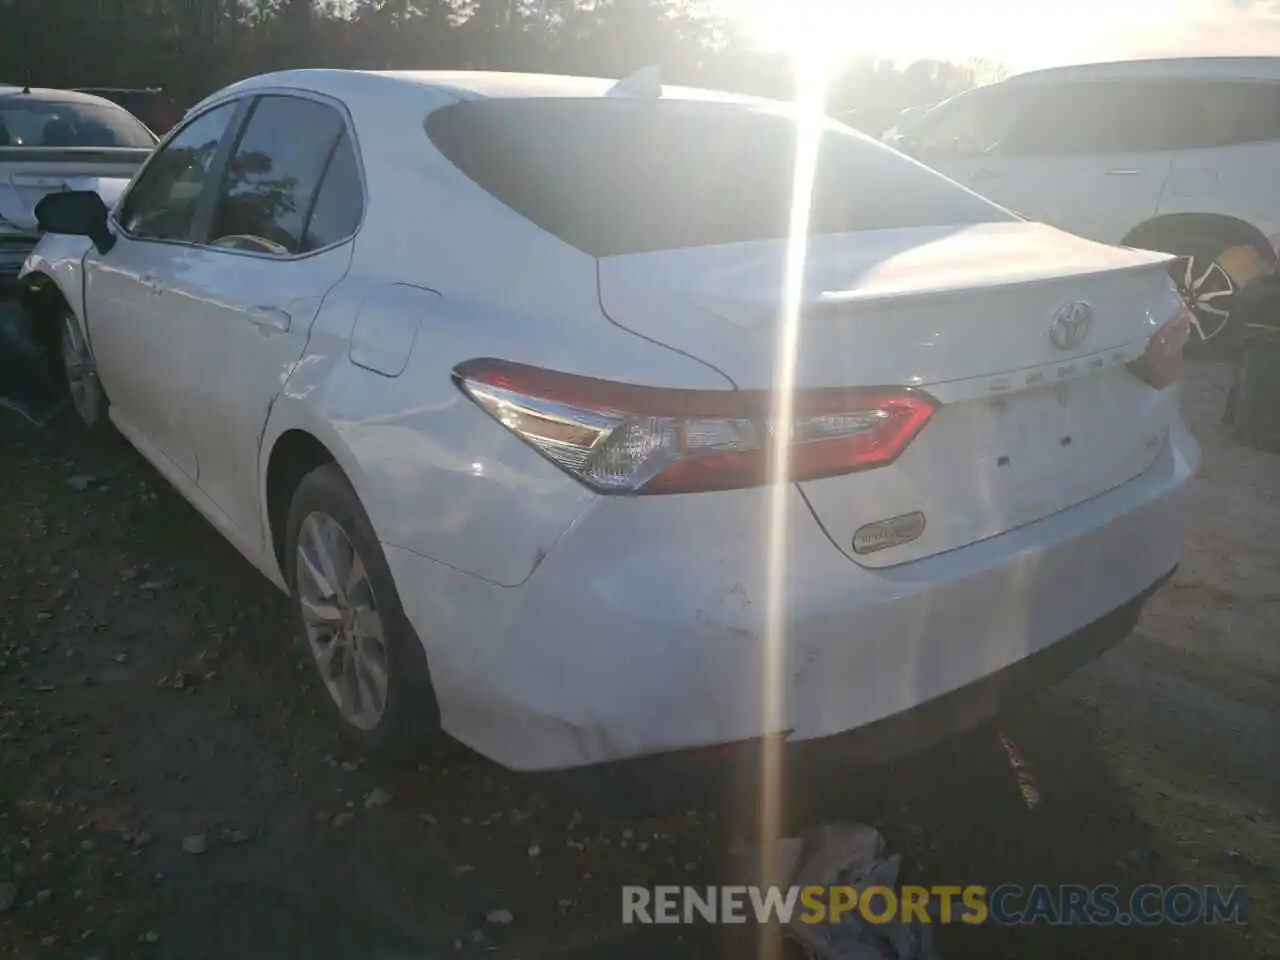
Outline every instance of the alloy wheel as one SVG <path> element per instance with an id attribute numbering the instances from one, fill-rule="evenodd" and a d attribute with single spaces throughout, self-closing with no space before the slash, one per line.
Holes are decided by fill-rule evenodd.
<path id="1" fill-rule="evenodd" d="M 309 513 L 300 527 L 296 550 L 296 590 L 306 637 L 324 684 L 346 723 L 367 732 L 377 727 L 387 709 L 389 668 L 388 643 L 385 628 L 366 566 L 339 522 L 321 511 Z"/>
<path id="2" fill-rule="evenodd" d="M 1227 327 L 1237 294 L 1236 285 L 1225 269 L 1213 259 L 1195 255 L 1180 258 L 1173 271 L 1173 277 L 1180 292 L 1193 314 L 1193 324 L 1200 339 L 1206 342 L 1219 335 Z"/>

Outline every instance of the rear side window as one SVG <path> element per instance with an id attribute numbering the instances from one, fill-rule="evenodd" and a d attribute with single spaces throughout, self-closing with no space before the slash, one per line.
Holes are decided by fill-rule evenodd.
<path id="1" fill-rule="evenodd" d="M 264 96 L 256 102 L 225 172 L 215 206 L 211 242 L 216 245 L 287 255 L 302 252 L 305 221 L 335 146 L 345 130 L 342 117 L 333 107 L 305 98 L 285 96 Z"/>
<path id="2" fill-rule="evenodd" d="M 1159 80 L 1093 81 L 1023 89 L 1026 102 L 997 152 L 1013 156 L 1093 154 L 1125 152 L 1157 152 L 1203 149 L 1280 139 L 1280 85 L 1259 82 Z"/>
<path id="3" fill-rule="evenodd" d="M 1205 82 L 1197 84 L 1182 84 L 1175 102 L 1164 108 L 1179 149 L 1209 148 L 1280 140 L 1280 84 L 1261 82 Z"/>
<path id="4" fill-rule="evenodd" d="M 356 155 L 349 136 L 344 132 L 335 147 L 307 222 L 302 249 L 306 251 L 316 250 L 345 240 L 355 233 L 363 212 L 363 190 Z"/>
<path id="5" fill-rule="evenodd" d="M 466 102 L 443 108 L 430 114 L 425 128 L 433 144 L 462 172 L 511 209 L 581 251 L 600 257 L 652 251 L 786 238 L 788 232 L 796 148 L 796 125 L 788 118 L 744 106 L 681 101 L 555 100 L 523 99 Z M 878 143 L 833 123 L 823 133 L 813 200 L 811 234 L 819 235 L 914 226 L 966 224 L 1011 219 L 1008 213 Z"/>

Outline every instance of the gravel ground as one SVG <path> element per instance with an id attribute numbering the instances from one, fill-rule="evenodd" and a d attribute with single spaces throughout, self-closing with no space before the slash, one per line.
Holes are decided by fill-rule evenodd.
<path id="1" fill-rule="evenodd" d="M 687 811 L 659 820 L 618 822 L 543 793 L 461 749 L 445 747 L 407 767 L 361 763 L 333 738 L 291 632 L 285 601 L 122 443 L 89 443 L 69 425 L 38 429 L 0 409 L 0 957 L 390 959 L 440 956 L 514 958 L 738 957 L 745 951 L 705 928 L 620 928 L 618 887 L 628 883 L 710 883 L 721 875 L 730 826 L 714 815 Z M 1249 884 L 1253 894 L 1245 926 L 1126 928 L 943 928 L 939 940 L 944 958 L 1280 957 L 1280 694 L 1280 459 L 1231 445 L 1216 423 L 1226 384 L 1221 368 L 1199 368 L 1189 382 L 1184 405 L 1205 447 L 1205 466 L 1190 495 L 1188 557 L 1176 580 L 1153 600 L 1136 634 L 1103 659 L 1001 723 L 1035 769 L 1045 801 L 1033 811 L 1024 805 L 993 729 L 980 730 L 913 759 L 833 786 L 825 814 L 875 823 L 904 857 L 904 880 L 924 883 Z"/>

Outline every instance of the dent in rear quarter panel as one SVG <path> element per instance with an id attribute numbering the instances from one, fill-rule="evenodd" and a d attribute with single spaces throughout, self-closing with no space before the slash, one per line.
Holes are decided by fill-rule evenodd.
<path id="1" fill-rule="evenodd" d="M 265 500 L 266 469 L 273 443 L 288 429 L 305 429 L 328 447 L 354 486 L 380 540 L 503 586 L 521 583 L 591 498 L 590 492 L 506 432 L 459 392 L 449 376 L 452 366 L 427 328 L 438 328 L 439 317 L 425 314 L 402 373 L 391 377 L 359 365 L 350 358 L 350 339 L 364 304 L 382 299 L 391 285 L 378 281 L 346 281 L 327 298 L 306 352 L 287 381 L 264 436 L 261 474 Z M 440 298 L 423 295 L 424 312 Z"/>
<path id="2" fill-rule="evenodd" d="M 457 388 L 451 375 L 458 362 L 478 357 L 506 358 L 552 369 L 658 384 L 715 386 L 717 377 L 701 365 L 611 326 L 598 312 L 579 311 L 568 302 L 555 317 L 501 309 L 445 293 L 421 323 L 405 371 L 395 379 L 368 375 L 352 366 L 330 381 L 342 394 L 343 412 L 334 425 L 364 466 L 370 496 L 383 515 L 375 525 L 383 541 L 507 587 L 523 583 L 596 496 L 496 422 Z"/>
<path id="3" fill-rule="evenodd" d="M 562 309 L 553 318 L 526 311 L 509 312 L 447 294 L 421 300 L 423 314 L 403 373 L 390 377 L 358 366 L 348 358 L 348 340 L 362 304 L 381 281 L 351 281 L 328 298 L 308 348 L 282 393 L 263 450 L 291 425 L 309 430 L 329 446 L 347 471 L 381 541 L 505 587 L 522 584 L 596 495 L 497 423 L 457 388 L 451 374 L 458 362 L 477 357 L 507 358 L 548 368 L 665 386 L 718 387 L 724 380 L 703 365 L 615 327 L 596 312 Z M 556 338 L 545 335 L 555 324 Z"/>

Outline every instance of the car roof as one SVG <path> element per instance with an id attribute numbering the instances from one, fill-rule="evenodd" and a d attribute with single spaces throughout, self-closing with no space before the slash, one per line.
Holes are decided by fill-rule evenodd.
<path id="1" fill-rule="evenodd" d="M 1280 81 L 1280 57 L 1183 57 L 1147 59 L 1086 64 L 1051 68 L 1015 75 L 1004 82 L 1010 84 L 1139 79 L 1158 80 L 1185 80 L 1208 79 L 1233 80 L 1267 80 Z"/>
<path id="2" fill-rule="evenodd" d="M 237 83 L 210 96 L 210 101 L 230 92 L 246 92 L 256 88 L 295 87 L 337 97 L 374 92 L 390 96 L 420 92 L 425 88 L 457 100 L 542 98 L 602 98 L 617 81 L 609 79 L 544 74 L 477 71 L 369 71 L 322 69 L 299 69 L 260 75 Z M 687 99 L 782 107 L 786 105 L 774 101 L 717 91 L 662 85 L 662 99 Z"/>
<path id="3" fill-rule="evenodd" d="M 25 100 L 64 103 L 81 103 L 103 105 L 119 110 L 117 105 L 104 98 L 78 91 L 61 89 L 0 85 L 0 99 L 19 97 Z"/>
<path id="4" fill-rule="evenodd" d="M 74 88 L 75 92 L 81 92 L 91 94 L 95 94 L 101 92 L 116 94 L 159 94 L 163 93 L 162 88 L 142 88 L 120 87 L 102 87 L 91 86 L 87 87 Z"/>

